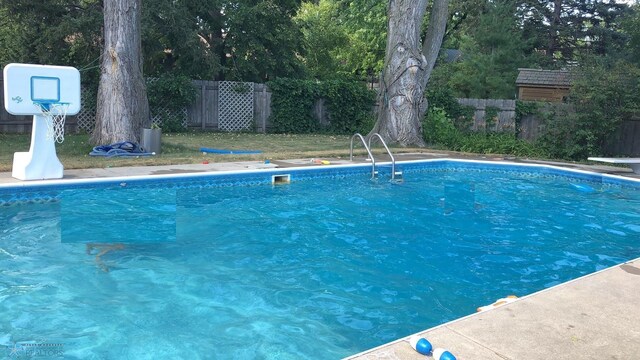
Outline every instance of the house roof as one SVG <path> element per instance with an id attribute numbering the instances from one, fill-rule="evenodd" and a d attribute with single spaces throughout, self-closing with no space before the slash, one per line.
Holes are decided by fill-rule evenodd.
<path id="1" fill-rule="evenodd" d="M 527 85 L 550 86 L 569 87 L 571 84 L 571 73 L 566 70 L 545 70 L 535 69 L 519 68 L 519 73 L 516 81 L 516 85 Z"/>

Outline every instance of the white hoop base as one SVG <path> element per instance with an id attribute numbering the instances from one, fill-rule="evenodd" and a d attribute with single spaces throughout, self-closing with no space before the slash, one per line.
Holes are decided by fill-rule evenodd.
<path id="1" fill-rule="evenodd" d="M 63 166 L 57 157 L 54 140 L 53 138 L 47 136 L 48 129 L 47 118 L 40 115 L 35 115 L 33 119 L 33 124 L 30 148 L 28 152 L 18 152 L 14 153 L 12 173 L 12 177 L 21 180 L 30 180 L 59 179 L 63 177 Z"/>

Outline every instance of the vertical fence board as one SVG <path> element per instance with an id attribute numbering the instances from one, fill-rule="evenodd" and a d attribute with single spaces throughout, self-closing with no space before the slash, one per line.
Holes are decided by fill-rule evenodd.
<path id="1" fill-rule="evenodd" d="M 501 99 L 485 99 L 461 98 L 457 100 L 460 105 L 472 107 L 474 109 L 473 122 L 470 128 L 476 131 L 485 131 L 489 130 L 494 131 L 515 133 L 515 100 Z M 486 110 L 487 107 L 495 107 L 499 109 L 495 123 L 490 122 L 492 126 L 491 128 L 487 128 Z"/>

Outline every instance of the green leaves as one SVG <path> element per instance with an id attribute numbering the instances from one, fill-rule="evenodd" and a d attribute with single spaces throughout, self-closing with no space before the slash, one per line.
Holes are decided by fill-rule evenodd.
<path id="1" fill-rule="evenodd" d="M 374 94 L 361 83 L 336 80 L 331 81 L 319 82 L 308 80 L 297 80 L 280 78 L 267 84 L 272 92 L 272 112 L 271 119 L 273 126 L 273 131 L 279 133 L 308 133 L 316 131 L 324 131 L 339 134 L 351 134 L 357 131 L 362 131 L 363 125 L 371 123 L 374 100 Z M 322 126 L 320 120 L 314 117 L 313 110 L 315 103 L 321 99 L 325 99 L 325 105 L 328 110 L 328 124 Z"/>
<path id="2" fill-rule="evenodd" d="M 310 76 L 319 80 L 343 79 L 346 77 L 364 80 L 372 76 L 376 76 L 382 71 L 385 49 L 387 20 L 386 7 L 386 2 L 370 0 L 355 0 L 351 1 L 337 0 L 321 0 L 317 2 L 305 2 L 295 19 L 303 31 L 305 43 L 305 53 L 302 58 L 308 68 Z"/>
<path id="3" fill-rule="evenodd" d="M 447 150 L 486 154 L 506 154 L 518 156 L 535 156 L 542 157 L 547 156 L 544 148 L 535 145 L 518 139 L 511 133 L 487 132 L 475 132 L 462 131 L 455 125 L 453 120 L 448 116 L 444 109 L 436 107 L 430 107 L 428 112 L 423 122 L 423 134 L 426 142 L 435 147 L 447 149 Z"/>

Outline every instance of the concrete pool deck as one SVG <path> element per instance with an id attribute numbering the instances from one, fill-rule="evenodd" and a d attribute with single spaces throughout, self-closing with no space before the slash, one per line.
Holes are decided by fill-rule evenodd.
<path id="1" fill-rule="evenodd" d="M 471 315 L 421 332 L 436 347 L 448 348 L 459 360 L 533 359 L 640 359 L 640 310 L 636 304 L 640 299 L 640 258 L 524 297 L 514 302 L 492 310 Z M 268 165 L 258 161 L 181 165 L 126 167 L 95 169 L 65 170 L 65 179 L 82 179 L 188 173 L 197 173 L 215 171 L 236 171 L 266 168 L 281 168 L 305 166 L 318 166 L 308 159 L 273 161 Z M 639 179 L 640 175 L 632 173 L 631 169 L 619 167 L 469 156 L 453 156 L 448 153 L 435 153 L 396 154 L 397 161 L 418 159 L 451 158 L 481 160 L 508 161 L 514 163 L 535 163 L 610 174 Z M 352 356 L 347 359 L 431 359 L 414 351 L 404 338 Z M 0 173 L 0 184 L 19 184 L 24 182 L 12 178 L 10 173 Z M 349 160 L 328 158 L 331 164 L 351 164 Z"/>
<path id="2" fill-rule="evenodd" d="M 549 359 L 640 359 L 640 311 L 637 304 L 640 292 L 640 260 L 635 260 L 529 295 L 509 304 L 487 311 L 470 315 L 419 333 L 436 347 L 446 348 L 460 360 Z M 428 358 L 414 351 L 406 340 L 401 340 L 352 356 L 347 359 L 423 359 Z"/>

